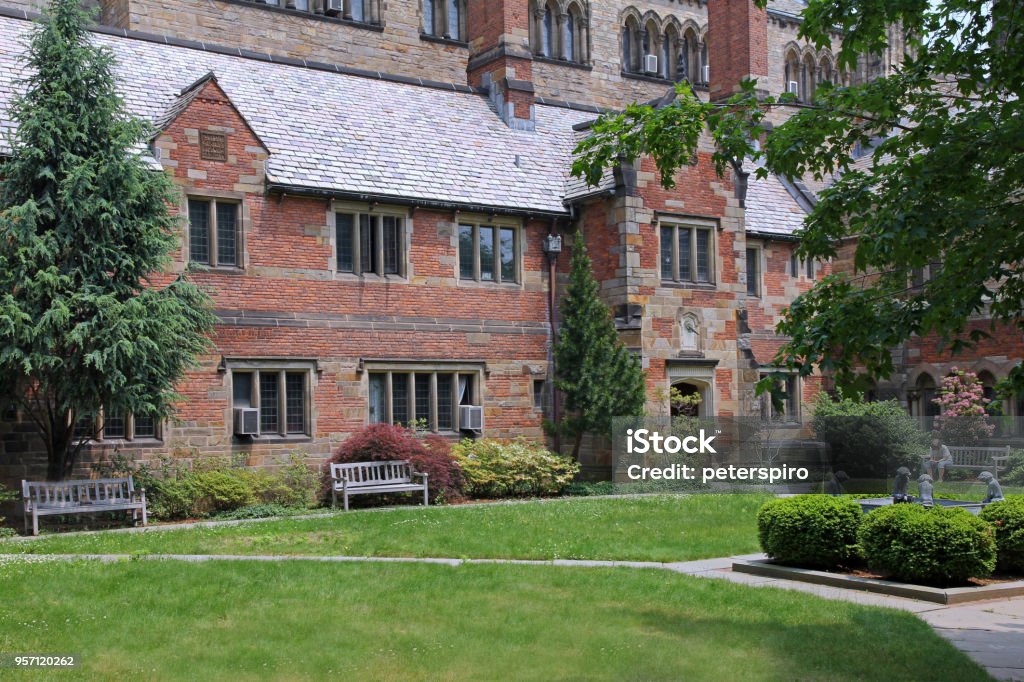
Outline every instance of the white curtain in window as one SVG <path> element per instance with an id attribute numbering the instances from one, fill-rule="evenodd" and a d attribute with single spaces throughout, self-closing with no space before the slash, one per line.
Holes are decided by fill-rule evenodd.
<path id="1" fill-rule="evenodd" d="M 371 374 L 369 378 L 369 423 L 380 423 L 386 421 L 386 374 Z"/>
<path id="2" fill-rule="evenodd" d="M 364 0 L 351 0 L 351 7 L 352 19 L 356 21 L 365 21 Z"/>

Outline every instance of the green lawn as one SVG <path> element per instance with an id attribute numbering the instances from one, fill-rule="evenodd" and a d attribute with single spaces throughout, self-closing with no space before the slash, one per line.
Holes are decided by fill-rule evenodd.
<path id="1" fill-rule="evenodd" d="M 0 652 L 76 653 L 82 662 L 75 671 L 10 673 L 6 679 L 289 680 L 325 679 L 410 680 L 594 679 L 695 680 L 915 680 L 925 664 L 930 680 L 986 680 L 985 673 L 911 614 L 652 570 L 469 565 L 461 566 L 225 561 L 197 565 L 174 561 L 72 562 L 22 562 L 0 561 L 3 608 L 0 612 Z"/>
<path id="2" fill-rule="evenodd" d="M 52 537 L 36 541 L 0 541 L 0 553 L 106 553 L 330 555 L 549 559 L 585 559 L 679 561 L 758 552 L 755 513 L 767 497 L 759 495 L 709 495 L 663 496 L 610 499 L 579 498 L 504 505 L 478 505 L 349 512 L 312 519 L 288 519 L 231 526 L 170 530 L 137 534 L 115 533 Z"/>

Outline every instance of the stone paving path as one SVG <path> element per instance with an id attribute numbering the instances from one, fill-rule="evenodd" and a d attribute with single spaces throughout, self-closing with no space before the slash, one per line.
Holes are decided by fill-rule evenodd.
<path id="1" fill-rule="evenodd" d="M 859 591 L 733 572 L 731 568 L 733 561 L 763 559 L 765 555 L 757 554 L 684 562 L 665 563 L 634 561 L 473 559 L 339 556 L 223 555 L 171 555 L 64 554 L 60 555 L 10 555 L 35 560 L 96 560 L 110 562 L 128 560 L 172 560 L 192 562 L 223 561 L 253 561 L 274 562 L 297 561 L 332 562 L 423 563 L 457 566 L 467 564 L 504 564 L 576 567 L 621 567 L 662 570 L 704 578 L 721 579 L 754 587 L 770 587 L 800 591 L 828 599 L 847 601 L 865 605 L 895 608 L 915 613 L 955 646 L 981 665 L 996 679 L 1024 682 L 1024 597 L 949 606 Z"/>

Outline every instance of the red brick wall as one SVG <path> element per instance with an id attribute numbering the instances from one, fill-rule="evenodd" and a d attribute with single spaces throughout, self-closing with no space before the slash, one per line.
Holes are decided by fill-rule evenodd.
<path id="1" fill-rule="evenodd" d="M 716 0 L 708 4 L 708 32 L 707 39 L 709 55 L 711 99 L 725 98 L 733 93 L 742 79 L 749 77 L 766 78 L 768 73 L 767 9 L 756 7 L 750 0 Z"/>

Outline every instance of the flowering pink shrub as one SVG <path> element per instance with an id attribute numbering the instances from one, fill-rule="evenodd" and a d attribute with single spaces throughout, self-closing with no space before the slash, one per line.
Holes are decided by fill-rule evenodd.
<path id="1" fill-rule="evenodd" d="M 943 414 L 935 419 L 935 427 L 944 443 L 955 445 L 976 445 L 983 442 L 993 434 L 995 427 L 990 421 L 986 411 L 989 401 L 984 396 L 984 387 L 973 372 L 953 367 L 950 375 L 943 378 L 938 397 L 932 401 L 941 408 Z"/>

